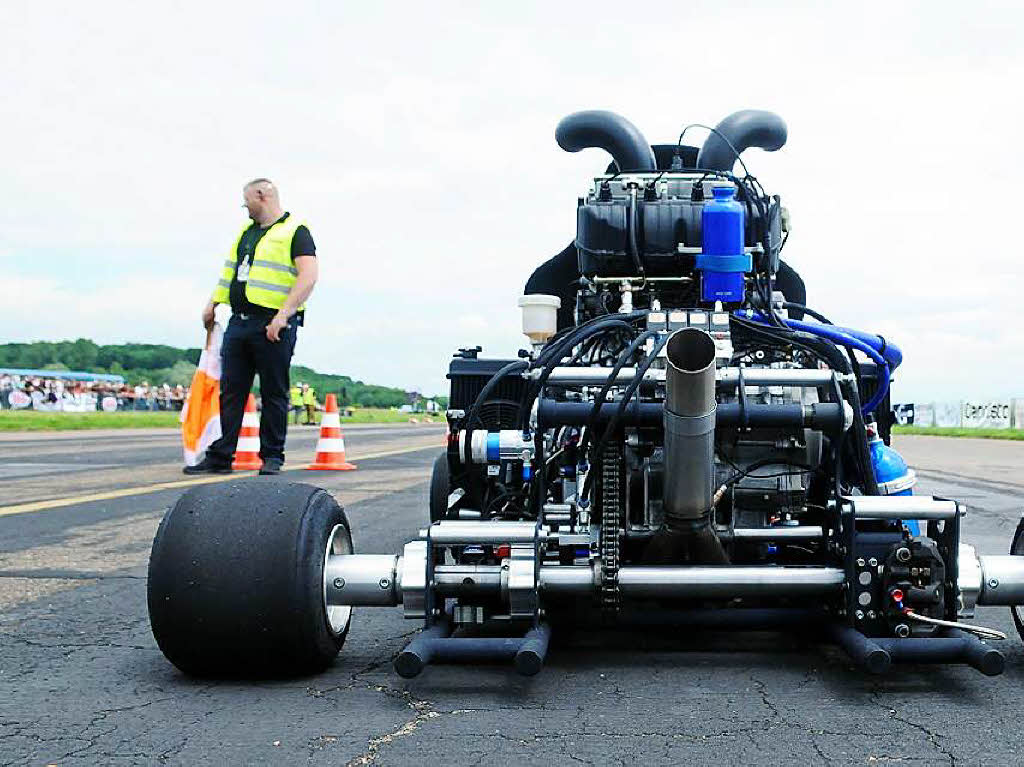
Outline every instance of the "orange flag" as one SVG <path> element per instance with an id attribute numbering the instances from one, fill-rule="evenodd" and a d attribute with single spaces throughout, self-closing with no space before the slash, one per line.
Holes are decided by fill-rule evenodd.
<path id="1" fill-rule="evenodd" d="M 223 331 L 220 325 L 216 323 L 208 333 L 206 346 L 201 354 L 181 416 L 185 465 L 195 465 L 202 459 L 208 447 L 221 436 L 219 409 L 219 401 L 221 370 L 221 346 Z"/>

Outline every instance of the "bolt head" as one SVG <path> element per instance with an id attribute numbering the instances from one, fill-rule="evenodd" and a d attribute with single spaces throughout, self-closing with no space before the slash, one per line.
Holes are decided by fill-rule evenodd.
<path id="1" fill-rule="evenodd" d="M 990 578 L 988 582 L 989 588 L 995 589 L 999 587 L 999 582 L 997 578 Z"/>
<path id="2" fill-rule="evenodd" d="M 863 620 L 864 616 L 864 612 L 860 610 L 855 611 L 855 616 L 857 620 Z"/>
<path id="3" fill-rule="evenodd" d="M 379 585 L 380 589 L 385 590 L 389 588 L 391 584 L 391 580 L 385 577 L 379 580 Z"/>
<path id="4" fill-rule="evenodd" d="M 345 585 L 345 581 L 342 577 L 338 577 L 334 579 L 333 584 L 336 589 L 342 589 Z"/>
<path id="5" fill-rule="evenodd" d="M 864 567 L 865 565 L 865 560 L 862 558 L 858 558 L 856 561 L 857 566 L 860 567 Z"/>
<path id="6" fill-rule="evenodd" d="M 872 567 L 876 567 L 878 563 L 876 558 L 870 558 L 868 561 L 869 566 Z"/>

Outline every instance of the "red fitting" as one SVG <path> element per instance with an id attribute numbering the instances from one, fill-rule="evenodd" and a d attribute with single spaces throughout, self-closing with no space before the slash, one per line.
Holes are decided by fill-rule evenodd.
<path id="1" fill-rule="evenodd" d="M 896 589 L 891 590 L 890 595 L 894 602 L 901 603 L 904 598 L 904 594 L 901 589 Z"/>
<path id="2" fill-rule="evenodd" d="M 496 556 L 500 559 L 508 558 L 511 554 L 511 546 L 508 544 L 501 544 L 496 549 Z"/>

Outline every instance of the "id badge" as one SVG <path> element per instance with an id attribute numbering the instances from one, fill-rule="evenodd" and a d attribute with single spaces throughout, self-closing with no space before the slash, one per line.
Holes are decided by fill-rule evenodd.
<path id="1" fill-rule="evenodd" d="M 237 282 L 247 282 L 250 270 L 250 266 L 248 260 L 243 260 L 241 264 L 238 265 L 237 272 Z"/>

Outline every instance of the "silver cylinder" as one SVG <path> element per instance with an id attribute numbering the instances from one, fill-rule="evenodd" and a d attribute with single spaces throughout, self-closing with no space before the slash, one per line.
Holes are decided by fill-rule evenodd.
<path id="1" fill-rule="evenodd" d="M 1024 556 L 1014 555 L 992 555 L 978 557 L 981 569 L 981 589 L 977 603 L 981 605 L 1024 605 Z"/>
<path id="2" fill-rule="evenodd" d="M 664 513 L 669 528 L 673 522 L 699 519 L 711 509 L 714 490 L 714 439 L 716 403 L 715 394 L 715 343 L 707 332 L 694 328 L 683 328 L 671 336 L 666 346 L 666 356 L 665 443 Z"/>
<path id="3" fill-rule="evenodd" d="M 811 540 L 821 539 L 824 534 L 821 526 L 801 525 L 797 526 L 781 526 L 761 528 L 748 528 L 720 529 L 716 531 L 720 538 L 746 541 Z"/>
<path id="4" fill-rule="evenodd" d="M 841 568 L 814 567 L 741 566 L 645 567 L 620 567 L 619 586 L 624 597 L 643 598 L 720 598 L 788 596 L 811 596 L 833 592 L 841 588 L 845 580 L 845 573 Z M 594 571 L 588 567 L 542 566 L 538 578 L 542 589 L 551 595 L 581 595 L 597 590 Z"/>
<path id="5" fill-rule="evenodd" d="M 844 496 L 843 501 L 853 507 L 854 515 L 857 519 L 887 519 L 930 520 L 951 519 L 962 511 L 955 501 L 940 499 L 924 495 L 901 496 L 896 495 L 882 496 Z"/>
<path id="6" fill-rule="evenodd" d="M 743 368 L 742 379 L 746 386 L 779 386 L 818 387 L 830 384 L 834 374 L 829 370 L 797 368 L 783 369 L 761 368 Z M 605 384 L 609 377 L 609 369 L 600 367 L 579 367 L 561 366 L 554 368 L 548 379 L 548 384 L 558 384 L 566 386 L 600 386 Z M 724 388 L 735 388 L 741 379 L 740 367 L 729 367 L 718 370 L 718 385 Z M 629 384 L 637 375 L 637 369 L 633 367 L 625 367 L 619 372 L 614 383 L 624 386 Z M 660 382 L 665 380 L 665 370 L 650 367 L 644 375 L 644 382 Z"/>
<path id="7" fill-rule="evenodd" d="M 434 571 L 434 581 L 438 595 L 456 597 L 495 596 L 501 593 L 502 569 L 500 565 L 437 565 Z"/>
<path id="8" fill-rule="evenodd" d="M 370 555 L 349 554 L 328 556 L 325 565 L 325 582 L 328 605 L 394 606 L 400 603 L 399 557 L 395 555 Z"/>
<path id="9" fill-rule="evenodd" d="M 805 567 L 741 566 L 737 567 L 695 566 L 691 567 L 626 567 L 619 570 L 619 587 L 624 597 L 649 598 L 667 597 L 684 598 L 715 598 L 789 596 L 806 596 L 822 594 L 840 589 L 845 579 L 845 572 L 840 568 Z"/>
<path id="10" fill-rule="evenodd" d="M 495 545 L 534 542 L 538 536 L 546 537 L 545 531 L 538 531 L 534 522 L 479 521 L 444 520 L 434 524 L 426 530 L 421 532 L 421 538 L 429 537 L 431 542 L 438 545 L 476 544 L 481 545 Z"/>

